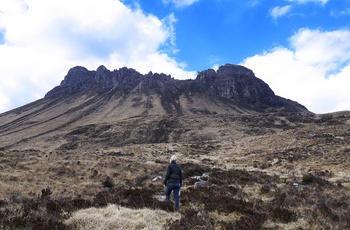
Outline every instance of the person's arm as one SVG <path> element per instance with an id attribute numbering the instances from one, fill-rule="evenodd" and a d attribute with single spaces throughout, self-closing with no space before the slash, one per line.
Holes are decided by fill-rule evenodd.
<path id="1" fill-rule="evenodd" d="M 182 188 L 182 171 L 180 167 L 179 178 L 180 176 L 180 185 Z"/>
<path id="2" fill-rule="evenodd" d="M 166 184 L 170 176 L 170 166 L 167 167 L 165 178 L 164 181 L 163 185 L 164 184 L 166 187 Z"/>

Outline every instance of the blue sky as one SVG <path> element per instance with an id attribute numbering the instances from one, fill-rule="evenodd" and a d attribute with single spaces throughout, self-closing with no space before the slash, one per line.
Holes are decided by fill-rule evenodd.
<path id="1" fill-rule="evenodd" d="M 350 83 L 350 0 L 162 0 L 151 1 L 143 0 L 0 0 L 0 113 L 15 108 L 43 97 L 45 93 L 61 82 L 70 68 L 78 64 L 94 71 L 100 65 L 104 65 L 111 70 L 126 66 L 137 70 L 142 73 L 155 72 L 163 72 L 179 79 L 195 78 L 198 71 L 214 68 L 227 63 L 240 64 L 252 69 L 256 76 L 266 82 L 277 95 L 297 101 L 316 113 L 325 113 L 350 109 L 350 94 L 347 88 Z"/>
<path id="2" fill-rule="evenodd" d="M 244 1 L 232 0 L 163 1 L 153 1 L 151 5 L 148 1 L 140 1 L 125 0 L 124 3 L 141 8 L 145 12 L 153 14 L 160 18 L 165 17 L 170 14 L 174 14 L 177 20 L 175 24 L 176 30 L 176 45 L 182 51 L 173 56 L 180 61 L 185 61 L 190 68 L 197 70 L 205 69 L 214 64 L 227 62 L 234 63 L 238 63 L 246 58 L 277 46 L 288 46 L 288 38 L 301 28 L 310 28 L 326 30 L 332 30 L 342 28 L 349 26 L 349 16 L 342 16 L 341 13 L 346 7 L 350 7 L 349 2 L 340 0 L 336 1 L 294 1 L 272 0 L 248 0 Z M 185 5 L 176 7 L 176 2 L 185 4 L 186 2 L 193 3 L 187 6 Z M 336 16 L 331 17 L 333 11 Z"/>

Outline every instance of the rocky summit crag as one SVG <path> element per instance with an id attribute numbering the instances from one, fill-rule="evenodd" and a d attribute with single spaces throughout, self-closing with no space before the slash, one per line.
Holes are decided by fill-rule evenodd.
<path id="1" fill-rule="evenodd" d="M 118 70 L 110 71 L 101 65 L 96 71 L 90 71 L 83 67 L 75 67 L 70 70 L 61 84 L 46 94 L 45 98 L 67 98 L 67 95 L 74 96 L 78 95 L 99 96 L 106 102 L 115 99 L 121 105 L 129 102 L 128 99 L 131 99 L 131 108 L 139 107 L 142 108 L 139 115 L 145 115 L 149 113 L 172 114 L 180 115 L 187 114 L 195 114 L 202 113 L 209 114 L 262 112 L 268 110 L 281 110 L 289 112 L 307 112 L 307 109 L 298 103 L 276 96 L 266 83 L 256 77 L 251 70 L 239 65 L 226 64 L 220 67 L 217 71 L 210 69 L 199 72 L 195 80 L 177 80 L 168 75 L 149 72 L 144 76 L 135 70 L 124 67 Z M 159 107 L 153 108 L 157 102 L 160 102 Z"/>

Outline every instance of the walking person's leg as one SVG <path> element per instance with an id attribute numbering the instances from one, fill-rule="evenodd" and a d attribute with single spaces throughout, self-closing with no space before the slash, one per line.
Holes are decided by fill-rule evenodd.
<path id="1" fill-rule="evenodd" d="M 165 197 L 166 195 L 165 200 L 168 201 L 170 200 L 170 195 L 172 191 L 172 186 L 168 183 L 166 187 Z"/>
<path id="2" fill-rule="evenodd" d="M 175 184 L 174 187 L 174 200 L 175 206 L 178 210 L 179 206 L 179 196 L 180 188 L 180 184 Z"/>

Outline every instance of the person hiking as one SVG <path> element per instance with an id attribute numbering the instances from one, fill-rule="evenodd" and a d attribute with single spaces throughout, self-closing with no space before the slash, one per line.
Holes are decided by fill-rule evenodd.
<path id="1" fill-rule="evenodd" d="M 176 155 L 172 155 L 170 159 L 170 163 L 167 168 L 165 177 L 164 182 L 164 187 L 166 190 L 165 194 L 166 196 L 166 201 L 169 201 L 171 192 L 173 191 L 174 199 L 174 203 L 177 210 L 179 207 L 179 195 L 180 189 L 182 185 L 182 172 L 180 167 L 176 162 L 177 158 Z"/>

